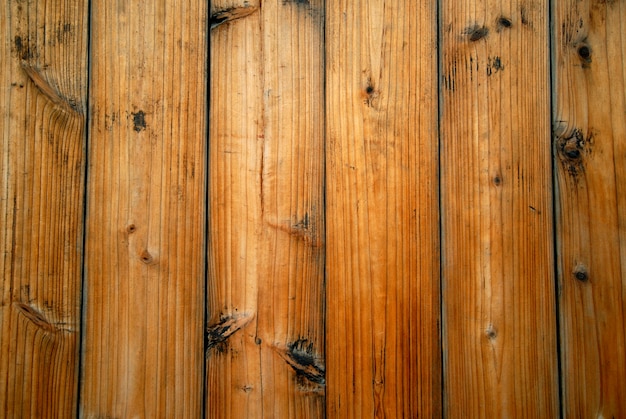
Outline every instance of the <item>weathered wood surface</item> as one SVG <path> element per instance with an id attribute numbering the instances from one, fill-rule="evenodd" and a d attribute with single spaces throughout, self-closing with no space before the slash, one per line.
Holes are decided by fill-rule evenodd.
<path id="1" fill-rule="evenodd" d="M 324 383 L 323 287 L 324 261 L 323 139 L 324 135 L 323 2 L 319 0 L 301 1 L 272 0 L 260 2 L 213 1 L 211 7 L 210 179 L 208 307 L 207 394 L 207 415 L 212 418 L 303 417 L 318 418 L 324 415 Z"/>
<path id="2" fill-rule="evenodd" d="M 416 2 L 407 0 L 252 0 L 113 2 L 8 0 L 0 12 L 0 417 L 413 417 L 559 417 L 598 417 L 625 417 L 626 349 L 626 25 L 626 5 L 620 0 L 554 0 L 550 33 L 548 3 L 537 0 Z M 81 272 L 85 283 L 81 314 Z M 560 353 L 561 393 L 557 365 Z"/>
<path id="3" fill-rule="evenodd" d="M 81 385 L 81 415 L 85 417 L 201 417 L 203 394 L 203 347 L 205 232 L 205 190 L 206 180 L 208 7 L 204 1 L 92 1 L 90 109 L 87 198 L 84 356 Z"/>
<path id="4" fill-rule="evenodd" d="M 446 417 L 558 417 L 558 391 L 553 241 L 551 157 L 550 150 L 550 109 L 548 5 L 544 1 L 462 2 L 448 0 L 441 3 L 441 48 L 442 60 L 441 177 L 444 387 Z"/>
<path id="5" fill-rule="evenodd" d="M 560 300 L 561 346 L 564 417 L 592 417 L 617 418 L 626 416 L 626 321 L 624 308 L 626 300 L 626 4 L 622 1 L 585 0 L 581 1 L 559 0 L 555 2 L 554 40 L 555 67 L 555 101 L 554 130 L 555 166 L 558 185 L 557 203 L 558 261 Z"/>
<path id="6" fill-rule="evenodd" d="M 83 211 L 85 123 L 87 88 L 87 1 L 78 0 L 71 5 L 57 1 L 43 2 L 10 0 L 0 5 L 0 357 L 0 418 L 35 417 L 73 417 L 76 411 L 78 381 L 81 267 Z"/>
<path id="7" fill-rule="evenodd" d="M 327 1 L 326 58 L 326 114 L 327 290 L 326 295 L 327 415 L 334 418 L 401 417 L 438 417 L 441 410 L 441 371 L 438 329 L 439 315 L 439 268 L 438 189 L 436 3 L 429 2 L 369 0 L 359 2 Z"/>

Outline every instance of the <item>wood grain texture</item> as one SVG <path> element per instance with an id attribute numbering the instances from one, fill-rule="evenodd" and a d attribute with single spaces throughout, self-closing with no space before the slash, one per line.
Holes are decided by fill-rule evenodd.
<path id="1" fill-rule="evenodd" d="M 323 100 L 323 4 L 322 0 L 300 1 L 273 0 L 260 2 L 213 1 L 211 5 L 210 198 L 209 283 L 208 287 L 207 416 L 229 418 L 324 417 L 324 383 L 325 385 L 323 319 L 324 239 L 323 158 L 324 115 Z"/>
<path id="2" fill-rule="evenodd" d="M 11 1 L 0 5 L 0 372 L 0 418 L 31 418 L 75 417 L 78 385 L 78 351 L 80 320 L 80 290 L 81 284 L 85 125 L 87 85 L 87 1 L 78 0 L 71 5 L 58 1 Z"/>
<path id="3" fill-rule="evenodd" d="M 555 4 L 554 37 L 554 70 L 555 101 L 554 130 L 555 166 L 558 183 L 557 199 L 558 261 L 560 295 L 561 351 L 564 417 L 626 417 L 626 347 L 625 343 L 626 321 L 624 308 L 626 297 L 626 2 L 587 0 L 581 1 L 557 0 Z"/>
<path id="4" fill-rule="evenodd" d="M 442 79 L 441 158 L 443 285 L 444 409 L 446 417 L 558 417 L 558 391 L 553 241 L 551 157 L 550 152 L 550 110 L 548 6 L 544 1 L 482 1 L 461 2 L 444 0 L 441 4 L 441 29 Z"/>
<path id="5" fill-rule="evenodd" d="M 437 101 L 436 3 L 401 0 L 369 0 L 360 2 L 344 1 L 327 1 L 326 64 L 327 142 L 326 146 L 327 270 L 326 352 L 327 356 L 327 416 L 333 418 L 404 417 L 436 417 L 441 414 L 440 351 L 438 331 L 439 311 L 439 263 Z"/>
<path id="6" fill-rule="evenodd" d="M 92 1 L 89 164 L 86 255 L 84 355 L 80 411 L 83 417 L 200 417 L 202 408 L 204 291 L 207 80 L 208 9 L 205 3 L 179 0 L 144 1 Z"/>

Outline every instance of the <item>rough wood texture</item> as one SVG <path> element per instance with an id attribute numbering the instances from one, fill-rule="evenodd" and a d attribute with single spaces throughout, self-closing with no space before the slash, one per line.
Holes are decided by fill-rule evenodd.
<path id="1" fill-rule="evenodd" d="M 211 6 L 210 197 L 209 283 L 208 287 L 207 416 L 213 418 L 324 417 L 323 253 L 323 135 L 323 4 L 322 0 L 300 1 L 270 0 L 262 3 L 213 1 Z"/>
<path id="2" fill-rule="evenodd" d="M 200 417 L 202 409 L 203 356 L 204 265 L 207 85 L 207 42 L 208 20 L 206 3 L 193 1 L 92 1 L 89 165 L 85 287 L 86 297 L 85 330 L 80 413 L 86 417 Z"/>
<path id="3" fill-rule="evenodd" d="M 78 381 L 78 359 L 84 171 L 84 135 L 87 83 L 87 2 L 79 0 L 70 5 L 59 1 L 12 1 L 0 5 L 0 401 L 0 418 L 38 417 L 73 417 L 76 412 Z"/>
<path id="4" fill-rule="evenodd" d="M 547 3 L 542 1 L 484 1 L 462 2 L 447 0 L 442 2 L 441 22 L 442 84 L 441 157 L 443 284 L 444 411 L 448 417 L 558 417 L 556 325 L 553 243 L 551 158 L 550 153 L 550 117 Z"/>
<path id="5" fill-rule="evenodd" d="M 334 418 L 400 417 L 438 417 L 441 409 L 439 322 L 439 231 L 438 226 L 436 5 L 432 2 L 417 2 L 410 0 L 327 1 L 326 63 L 327 81 L 327 172 L 327 331 L 326 335 L 328 416 Z"/>
<path id="6" fill-rule="evenodd" d="M 555 166 L 558 183 L 557 203 L 558 259 L 560 295 L 561 350 L 564 417 L 626 417 L 626 321 L 624 309 L 626 301 L 626 5 L 623 1 L 574 0 L 557 0 L 555 4 L 554 38 L 555 42 L 555 113 L 554 128 Z"/>

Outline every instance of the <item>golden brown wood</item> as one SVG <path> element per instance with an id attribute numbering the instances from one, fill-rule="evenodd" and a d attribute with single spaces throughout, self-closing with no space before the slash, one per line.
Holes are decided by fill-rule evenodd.
<path id="1" fill-rule="evenodd" d="M 344 1 L 327 1 L 326 61 L 327 141 L 326 146 L 327 172 L 327 331 L 326 335 L 328 416 L 334 418 L 401 417 L 438 417 L 441 409 L 440 352 L 437 326 L 439 319 L 439 231 L 438 227 L 436 6 L 434 2 L 417 2 L 410 0 L 369 0 L 360 2 Z"/>
<path id="2" fill-rule="evenodd" d="M 210 195 L 209 283 L 208 288 L 207 416 L 229 418 L 324 417 L 323 257 L 323 81 L 323 4 L 322 0 L 300 1 L 273 0 L 260 2 L 213 1 L 211 6 Z"/>
<path id="3" fill-rule="evenodd" d="M 442 1 L 442 76 L 441 157 L 443 284 L 444 409 L 447 417 L 558 417 L 557 359 L 551 197 L 549 64 L 548 59 L 548 7 L 545 1 L 460 1 Z"/>
<path id="4" fill-rule="evenodd" d="M 555 165 L 558 183 L 557 208 L 559 285 L 560 289 L 561 355 L 564 417 L 626 417 L 626 321 L 624 307 L 626 300 L 626 22 L 626 4 L 622 1 L 585 0 L 581 1 L 559 0 L 555 2 L 555 119 L 554 123 Z"/>
<path id="5" fill-rule="evenodd" d="M 78 384 L 78 345 L 79 341 L 84 165 L 84 136 L 87 84 L 87 1 L 78 0 L 71 5 L 57 1 L 12 1 L 0 5 L 0 407 L 0 418 L 50 418 L 75 416 Z"/>
<path id="6" fill-rule="evenodd" d="M 150 417 L 157 418 L 200 417 L 202 406 L 203 358 L 204 263 L 207 85 L 207 43 L 208 20 L 206 3 L 194 1 L 99 1 L 92 2 L 90 120 L 86 265 L 86 322 L 80 411 L 84 417 Z"/>

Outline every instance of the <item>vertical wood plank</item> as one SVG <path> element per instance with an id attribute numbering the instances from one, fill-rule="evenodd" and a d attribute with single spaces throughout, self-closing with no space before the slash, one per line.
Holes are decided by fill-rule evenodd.
<path id="1" fill-rule="evenodd" d="M 450 417 L 558 417 L 556 321 L 554 274 L 550 133 L 548 6 L 544 1 L 520 0 L 499 1 L 485 0 L 462 2 L 443 0 L 441 6 L 442 85 L 441 153 L 443 253 L 443 324 L 445 414 Z"/>
<path id="2" fill-rule="evenodd" d="M 439 311 L 439 259 L 438 188 L 436 3 L 404 0 L 371 0 L 358 2 L 328 1 L 326 38 L 327 136 L 326 152 L 327 166 L 327 322 L 326 345 L 328 375 L 327 394 L 328 417 L 344 418 L 393 417 L 436 417 L 441 414 L 440 351 L 438 331 Z"/>
<path id="3" fill-rule="evenodd" d="M 78 381 L 78 345 L 79 341 L 84 167 L 84 134 L 87 87 L 87 1 L 78 0 L 71 5 L 58 1 L 6 1 L 0 7 L 0 330 L 0 417 L 74 417 L 76 412 Z"/>
<path id="4" fill-rule="evenodd" d="M 622 1 L 585 0 L 581 1 L 559 0 L 555 2 L 554 38 L 555 42 L 555 113 L 554 118 L 555 166 L 558 183 L 557 205 L 558 233 L 558 270 L 559 274 L 563 403 L 564 417 L 626 417 L 626 347 L 625 343 L 626 323 L 624 307 L 626 299 L 626 4 Z"/>
<path id="5" fill-rule="evenodd" d="M 86 417 L 200 417 L 202 406 L 203 358 L 204 258 L 207 85 L 207 56 L 208 20 L 206 3 L 180 0 L 166 1 L 97 1 L 92 2 L 92 34 L 90 98 L 90 121 L 86 258 L 86 309 L 81 401 L 81 414 Z"/>
<path id="6" fill-rule="evenodd" d="M 211 8 L 210 177 L 210 202 L 209 281 L 207 298 L 209 302 L 207 367 L 207 416 L 213 418 L 304 417 L 324 417 L 324 366 L 323 303 L 324 247 L 323 153 L 324 119 L 323 96 L 323 4 L 321 0 L 299 1 L 272 0 L 260 2 L 212 1 Z"/>

